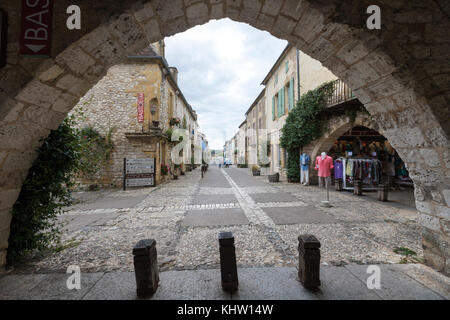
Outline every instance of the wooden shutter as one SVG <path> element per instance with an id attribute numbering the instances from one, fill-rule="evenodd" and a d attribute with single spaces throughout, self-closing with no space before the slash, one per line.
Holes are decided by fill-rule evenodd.
<path id="1" fill-rule="evenodd" d="M 293 108 L 294 106 L 294 78 L 291 78 L 289 86 L 289 110 Z"/>
<path id="2" fill-rule="evenodd" d="M 278 93 L 278 97 L 277 110 L 278 112 L 277 113 L 279 118 L 281 115 L 281 89 Z"/>
<path id="3" fill-rule="evenodd" d="M 281 100 L 281 115 L 284 115 L 285 113 L 285 89 L 284 87 L 280 90 Z"/>
<path id="4" fill-rule="evenodd" d="M 272 101 L 272 120 L 275 120 L 275 96 L 273 96 Z"/>

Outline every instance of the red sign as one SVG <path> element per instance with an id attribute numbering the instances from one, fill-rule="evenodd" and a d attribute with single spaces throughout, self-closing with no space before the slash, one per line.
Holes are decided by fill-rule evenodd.
<path id="1" fill-rule="evenodd" d="M 143 123 L 144 121 L 144 95 L 143 93 L 139 93 L 138 96 L 138 123 Z"/>
<path id="2" fill-rule="evenodd" d="M 20 54 L 26 55 L 41 56 L 49 57 L 51 54 L 51 42 L 53 14 L 53 0 L 22 0 L 21 23 L 20 50 Z"/>

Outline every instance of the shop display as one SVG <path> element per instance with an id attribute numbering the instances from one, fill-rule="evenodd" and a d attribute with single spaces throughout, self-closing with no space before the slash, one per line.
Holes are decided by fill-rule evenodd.
<path id="1" fill-rule="evenodd" d="M 304 153 L 300 155 L 300 170 L 301 176 L 300 183 L 305 185 L 309 185 L 309 173 L 310 157 L 308 154 Z"/>

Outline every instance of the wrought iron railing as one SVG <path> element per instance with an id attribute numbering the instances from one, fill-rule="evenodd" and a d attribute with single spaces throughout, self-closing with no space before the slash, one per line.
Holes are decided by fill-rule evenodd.
<path id="1" fill-rule="evenodd" d="M 328 98 L 326 106 L 329 107 L 338 104 L 342 103 L 355 98 L 355 96 L 351 88 L 348 87 L 342 80 L 338 79 L 334 81 L 333 82 L 333 91 L 330 97 Z"/>

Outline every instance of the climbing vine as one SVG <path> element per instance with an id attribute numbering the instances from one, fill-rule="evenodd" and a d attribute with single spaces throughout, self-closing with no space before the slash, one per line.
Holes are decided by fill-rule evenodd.
<path id="1" fill-rule="evenodd" d="M 318 138 L 322 135 L 324 125 L 324 121 L 320 119 L 319 114 L 326 104 L 327 99 L 330 97 L 333 91 L 333 86 L 332 82 L 328 82 L 314 90 L 310 90 L 299 99 L 295 107 L 289 113 L 282 131 L 282 135 L 280 141 L 282 147 L 288 151 L 288 159 L 287 163 L 288 171 L 287 176 L 290 181 L 299 181 L 300 174 L 299 170 L 298 157 L 301 149 L 309 143 Z"/>
<path id="2" fill-rule="evenodd" d="M 73 119 L 69 118 L 64 121 L 57 129 L 52 131 L 48 137 L 42 140 L 42 144 L 37 151 L 38 155 L 33 163 L 23 184 L 19 196 L 12 209 L 12 217 L 8 251 L 8 262 L 12 263 L 23 254 L 36 249 L 47 249 L 54 243 L 60 240 L 61 229 L 56 219 L 59 214 L 63 212 L 63 208 L 72 205 L 71 189 L 74 185 L 73 175 L 80 169 L 81 149 L 78 132 L 73 127 Z"/>

